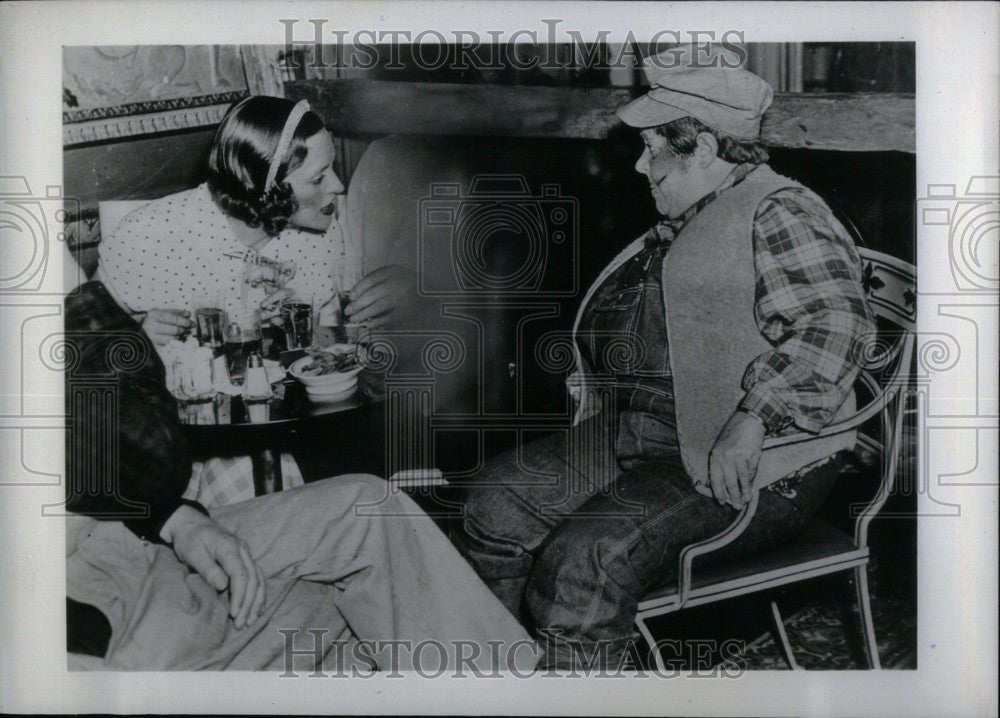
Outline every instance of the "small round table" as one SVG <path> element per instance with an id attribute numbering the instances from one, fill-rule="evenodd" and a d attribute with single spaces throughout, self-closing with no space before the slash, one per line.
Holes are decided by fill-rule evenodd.
<path id="1" fill-rule="evenodd" d="M 338 403 L 315 403 L 310 400 L 303 386 L 290 376 L 275 385 L 275 395 L 269 402 L 269 420 L 251 424 L 242 396 L 218 395 L 214 400 L 180 409 L 182 423 L 196 459 L 219 457 L 248 456 L 252 459 L 255 494 L 261 495 L 282 489 L 280 454 L 284 451 L 320 451 L 326 453 L 348 449 L 353 453 L 344 463 L 355 470 L 366 469 L 382 455 L 384 408 L 377 379 L 364 372 L 359 376 L 358 391 L 352 399 Z"/>

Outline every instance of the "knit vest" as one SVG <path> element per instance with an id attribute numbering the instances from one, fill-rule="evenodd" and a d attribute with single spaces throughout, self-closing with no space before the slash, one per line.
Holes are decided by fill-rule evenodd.
<path id="1" fill-rule="evenodd" d="M 748 366 L 756 357 L 774 348 L 758 331 L 754 315 L 756 278 L 753 251 L 753 226 L 757 209 L 764 198 L 778 190 L 788 188 L 804 189 L 799 183 L 777 174 L 765 165 L 751 172 L 742 182 L 720 195 L 680 231 L 666 256 L 662 276 L 671 369 L 674 377 L 677 428 L 683 464 L 699 490 L 708 493 L 708 455 L 719 433 L 745 393 L 740 383 Z M 855 432 L 768 449 L 762 453 L 754 485 L 761 488 L 805 466 L 855 444 Z M 851 414 L 856 406 L 852 390 L 834 417 L 833 422 Z"/>

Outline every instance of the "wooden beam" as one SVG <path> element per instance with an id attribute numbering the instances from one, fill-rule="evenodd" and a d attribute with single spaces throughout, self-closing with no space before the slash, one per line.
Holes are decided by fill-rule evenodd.
<path id="1" fill-rule="evenodd" d="M 915 154 L 915 96 L 891 93 L 835 94 L 785 93 L 776 96 L 773 105 L 765 115 L 762 127 L 762 136 L 768 145 L 781 147 L 852 151 L 899 151 Z"/>
<path id="2" fill-rule="evenodd" d="M 352 80 L 308 80 L 285 83 L 285 95 L 294 99 L 308 99 L 333 131 L 351 134 L 471 135 L 603 139 L 619 124 L 614 111 L 641 91 L 619 88 L 581 88 Z M 913 95 L 887 94 L 779 94 L 764 119 L 762 135 L 768 146 L 851 151 L 898 151 L 915 153 L 915 104 Z"/>
<path id="3" fill-rule="evenodd" d="M 254 95 L 283 96 L 283 88 L 281 71 L 277 64 L 279 48 L 266 45 L 244 45 L 239 48 L 250 93 Z"/>

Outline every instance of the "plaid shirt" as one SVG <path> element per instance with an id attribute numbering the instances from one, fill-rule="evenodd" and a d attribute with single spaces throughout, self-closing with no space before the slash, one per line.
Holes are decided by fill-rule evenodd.
<path id="1" fill-rule="evenodd" d="M 757 357 L 746 369 L 742 382 L 745 395 L 738 408 L 760 418 L 771 435 L 793 425 L 814 433 L 827 424 L 850 390 L 859 370 L 857 344 L 874 330 L 874 320 L 862 288 L 861 263 L 851 238 L 827 206 L 809 192 L 789 187 L 769 195 L 759 206 L 755 217 L 753 237 L 756 278 L 755 318 L 758 329 L 775 347 Z M 670 243 L 680 228 L 721 194 L 745 178 L 754 166 L 738 165 L 718 189 L 701 199 L 678 220 L 660 222 L 647 236 L 647 241 Z"/>

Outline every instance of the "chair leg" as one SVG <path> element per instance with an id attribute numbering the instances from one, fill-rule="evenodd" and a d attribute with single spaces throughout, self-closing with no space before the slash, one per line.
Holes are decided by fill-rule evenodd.
<path id="1" fill-rule="evenodd" d="M 651 632 L 646 624 L 644 617 L 641 614 L 636 616 L 635 624 L 638 629 L 640 634 L 646 643 L 649 652 L 652 656 L 656 670 L 662 675 L 666 673 L 666 667 L 661 654 L 657 647 L 656 642 L 653 637 Z"/>
<path id="2" fill-rule="evenodd" d="M 779 610 L 775 602 L 773 600 L 770 604 L 777 638 L 784 657 L 790 669 L 795 670 L 801 670 L 801 666 L 796 662 L 793 651 L 787 636 Z"/>
<path id="3" fill-rule="evenodd" d="M 857 597 L 861 616 L 870 668 L 877 670 L 881 669 L 878 647 L 875 635 L 868 583 L 866 566 L 862 565 L 855 568 Z"/>

